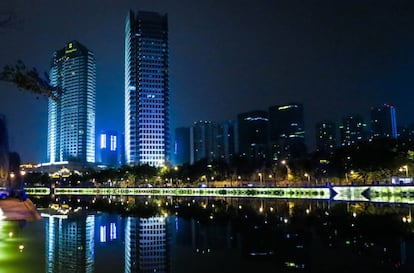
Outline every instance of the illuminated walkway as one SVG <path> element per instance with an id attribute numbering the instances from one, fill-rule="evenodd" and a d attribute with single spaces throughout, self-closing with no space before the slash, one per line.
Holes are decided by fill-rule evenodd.
<path id="1" fill-rule="evenodd" d="M 337 201 L 351 201 L 374 202 L 397 203 L 414 203 L 414 186 L 404 186 L 382 185 L 380 186 L 344 186 L 322 187 L 279 187 L 263 188 L 259 187 L 253 188 L 231 188 L 227 187 L 221 188 L 55 188 L 52 193 L 49 188 L 27 188 L 26 190 L 29 195 L 47 195 L 51 194 L 58 195 L 120 195 L 145 196 L 149 195 L 156 196 L 196 196 L 219 197 L 254 198 L 298 199 L 313 199 Z"/>

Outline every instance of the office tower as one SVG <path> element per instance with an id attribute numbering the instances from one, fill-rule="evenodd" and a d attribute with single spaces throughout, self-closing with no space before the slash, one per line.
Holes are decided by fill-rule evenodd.
<path id="1" fill-rule="evenodd" d="M 337 146 L 336 141 L 336 127 L 334 122 L 328 121 L 324 121 L 316 124 L 316 147 L 318 151 L 325 155 L 328 155 L 333 153 Z"/>
<path id="2" fill-rule="evenodd" d="M 0 187 L 5 187 L 8 176 L 9 170 L 9 152 L 8 133 L 6 119 L 5 115 L 0 114 Z"/>
<path id="3" fill-rule="evenodd" d="M 268 113 L 265 111 L 252 111 L 244 113 L 238 114 L 237 119 L 238 128 L 239 144 L 239 156 L 246 157 L 258 163 L 259 163 L 266 159 L 268 138 L 268 130 L 269 122 Z"/>
<path id="4" fill-rule="evenodd" d="M 397 138 L 396 112 L 395 107 L 387 104 L 383 104 L 382 106 L 376 107 L 371 107 L 370 114 L 371 112 L 371 140 L 375 139 L 386 138 Z"/>
<path id="5" fill-rule="evenodd" d="M 181 127 L 175 129 L 174 153 L 174 160 L 176 165 L 181 165 L 190 163 L 190 127 Z"/>
<path id="6" fill-rule="evenodd" d="M 117 167 L 119 164 L 119 151 L 118 138 L 118 134 L 116 131 L 112 131 L 108 130 L 109 131 L 102 131 L 99 136 L 99 143 L 98 162 L 104 165 L 112 167 Z"/>
<path id="7" fill-rule="evenodd" d="M 66 161 L 74 161 L 83 163 L 90 162 L 95 162 L 95 119 L 96 75 L 96 67 L 94 54 L 77 41 L 73 41 L 66 44 L 65 47 L 54 52 L 52 62 L 50 73 L 51 85 L 59 87 L 63 91 L 61 95 L 58 95 L 59 103 L 49 98 L 48 107 L 48 135 L 47 158 L 49 163 L 56 163 Z"/>
<path id="8" fill-rule="evenodd" d="M 269 139 L 271 147 L 271 151 L 273 160 L 278 160 L 282 158 L 300 157 L 306 154 L 305 134 L 304 123 L 304 112 L 302 104 L 290 103 L 290 104 L 273 106 L 269 108 Z"/>
<path id="9" fill-rule="evenodd" d="M 358 142 L 368 140 L 366 139 L 367 131 L 366 133 L 367 128 L 367 124 L 363 121 L 362 117 L 358 115 L 350 115 L 344 118 L 343 117 L 342 125 L 339 126 L 340 132 L 340 145 L 343 146 L 349 146 L 354 144 Z"/>
<path id="10" fill-rule="evenodd" d="M 125 147 L 126 165 L 148 164 L 157 167 L 162 166 L 168 161 L 169 145 L 169 94 L 168 71 L 168 16 L 152 12 L 139 11 L 135 13 L 131 11 L 127 14 L 125 29 Z"/>

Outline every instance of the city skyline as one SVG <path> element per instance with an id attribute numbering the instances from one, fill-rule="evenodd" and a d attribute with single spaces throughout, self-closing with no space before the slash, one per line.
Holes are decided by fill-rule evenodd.
<path id="1" fill-rule="evenodd" d="M 375 1 L 349 1 L 345 3 L 333 3 L 326 1 L 307 3 L 275 1 L 252 3 L 245 1 L 205 1 L 201 3 L 180 0 L 178 5 L 164 1 L 122 1 L 114 5 L 111 1 L 58 3 L 45 1 L 40 4 L 33 1 L 15 1 L 0 4 L 0 21 L 12 14 L 11 21 L 0 29 L 0 35 L 5 42 L 0 45 L 2 65 L 13 64 L 20 58 L 30 67 L 34 66 L 41 72 L 48 70 L 52 52 L 63 44 L 75 39 L 80 41 L 95 53 L 97 65 L 97 122 L 96 131 L 105 130 L 123 131 L 123 40 L 124 19 L 129 10 L 146 10 L 169 14 L 170 38 L 171 131 L 180 126 L 189 126 L 194 122 L 200 120 L 222 121 L 236 118 L 239 113 L 256 110 L 265 110 L 270 106 L 296 102 L 304 105 L 306 139 L 313 141 L 315 123 L 329 118 L 338 124 L 341 118 L 350 114 L 360 114 L 368 123 L 370 107 L 388 103 L 395 106 L 399 125 L 412 122 L 410 102 L 414 97 L 411 91 L 414 86 L 409 77 L 414 67 L 414 57 L 410 53 L 414 40 L 408 34 L 414 20 L 414 5 L 407 1 Z M 38 162 L 45 158 L 47 122 L 47 100 L 22 92 L 2 82 L 0 88 L 5 95 L 0 103 L 0 112 L 6 115 L 9 130 L 11 150 L 20 153 L 23 162 L 31 161 Z"/>

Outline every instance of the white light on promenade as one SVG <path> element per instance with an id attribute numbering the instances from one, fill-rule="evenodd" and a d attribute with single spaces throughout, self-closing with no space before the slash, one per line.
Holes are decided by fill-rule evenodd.
<path id="1" fill-rule="evenodd" d="M 5 217 L 2 209 L 0 207 L 0 221 L 4 219 L 5 219 Z"/>

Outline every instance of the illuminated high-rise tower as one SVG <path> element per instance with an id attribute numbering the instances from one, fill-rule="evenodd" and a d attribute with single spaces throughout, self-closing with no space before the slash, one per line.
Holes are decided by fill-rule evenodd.
<path id="1" fill-rule="evenodd" d="M 129 11 L 126 19 L 125 32 L 125 158 L 126 164 L 132 165 L 143 164 L 148 164 L 152 166 L 163 166 L 168 159 L 169 151 L 169 94 L 168 71 L 168 17 L 157 13 L 141 11 L 135 12 Z"/>
<path id="2" fill-rule="evenodd" d="M 396 112 L 395 107 L 391 105 L 387 104 L 383 104 L 382 106 L 376 107 L 371 107 L 371 139 L 392 138 L 397 138 L 397 131 Z"/>
<path id="3" fill-rule="evenodd" d="M 63 92 L 59 97 L 59 103 L 49 98 L 48 109 L 48 135 L 47 158 L 50 163 L 55 163 L 64 161 L 95 162 L 95 117 L 96 77 L 96 67 L 94 54 L 81 44 L 76 41 L 66 43 L 65 47 L 54 52 L 52 62 L 50 73 L 51 85 L 60 87 Z"/>

